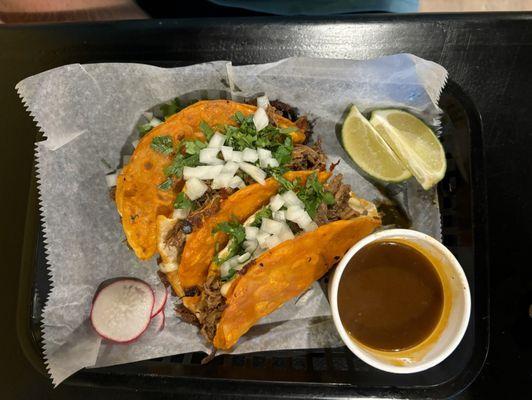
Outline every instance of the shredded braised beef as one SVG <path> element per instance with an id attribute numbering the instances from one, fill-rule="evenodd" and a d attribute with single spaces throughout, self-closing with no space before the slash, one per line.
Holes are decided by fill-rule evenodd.
<path id="1" fill-rule="evenodd" d="M 183 304 L 180 303 L 176 305 L 175 310 L 180 319 L 181 319 L 185 322 L 199 327 L 200 325 L 198 319 L 195 314 L 183 305 Z"/>
<path id="2" fill-rule="evenodd" d="M 298 118 L 298 114 L 299 114 L 297 109 L 285 103 L 278 100 L 274 100 L 269 102 L 271 107 L 267 107 L 272 109 L 271 111 L 276 113 L 292 121 L 296 121 Z"/>
<path id="3" fill-rule="evenodd" d="M 288 167 L 290 170 L 325 170 L 326 166 L 327 158 L 321 147 L 321 142 L 318 138 L 318 141 L 311 145 L 295 144 L 292 154 L 292 160 Z"/>
<path id="4" fill-rule="evenodd" d="M 316 221 L 318 225 L 325 223 L 343 219 L 344 220 L 352 218 L 359 213 L 349 206 L 349 202 L 351 190 L 350 186 L 342 182 L 343 177 L 342 174 L 337 174 L 330 182 L 325 185 L 325 189 L 333 193 L 335 199 L 335 203 L 329 207 L 326 208 L 326 214 L 324 214 L 324 210 L 321 205 L 318 209 L 318 215 L 320 218 L 320 222 Z"/>
<path id="5" fill-rule="evenodd" d="M 189 222 L 193 230 L 194 229 L 202 226 L 204 220 L 218 212 L 220 208 L 221 202 L 232 194 L 234 190 L 222 188 L 218 190 L 214 190 L 209 187 L 205 194 L 197 200 L 196 206 L 197 206 L 196 210 L 192 211 L 187 218 L 188 224 Z"/>
<path id="6" fill-rule="evenodd" d="M 225 299 L 221 293 L 220 289 L 223 284 L 219 276 L 211 275 L 213 276 L 208 277 L 204 285 L 202 298 L 198 308 L 198 319 L 201 326 L 201 332 L 208 341 L 212 342 L 216 333 L 216 328 L 222 313 L 226 306 Z"/>
<path id="7" fill-rule="evenodd" d="M 170 246 L 175 247 L 179 250 L 183 247 L 186 240 L 186 236 L 183 231 L 184 221 L 178 220 L 172 229 L 168 233 L 165 239 L 166 244 Z"/>

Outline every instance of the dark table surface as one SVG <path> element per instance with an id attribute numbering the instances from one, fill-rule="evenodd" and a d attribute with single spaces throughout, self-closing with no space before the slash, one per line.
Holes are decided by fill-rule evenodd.
<path id="1" fill-rule="evenodd" d="M 14 85 L 23 78 L 63 64 L 113 61 L 140 62 L 169 66 L 219 59 L 231 60 L 236 64 L 267 62 L 294 55 L 362 59 L 402 52 L 409 52 L 441 64 L 474 101 L 481 114 L 486 158 L 490 233 L 489 240 L 491 264 L 491 328 L 490 349 L 484 369 L 476 380 L 460 397 L 465 398 L 486 398 L 491 394 L 532 394 L 532 318 L 528 315 L 532 301 L 532 276 L 529 253 L 532 227 L 529 166 L 532 160 L 532 14 L 488 14 L 424 15 L 371 15 L 334 19 L 205 19 L 133 21 L 128 22 L 42 26 L 0 26 L 0 107 L 3 117 L 2 141 L 0 145 L 0 247 L 3 273 L 0 309 L 5 318 L 1 331 L 0 362 L 3 398 L 31 399 L 124 398 L 160 398 L 155 394 L 121 393 L 111 388 L 98 390 L 64 385 L 53 391 L 49 381 L 31 368 L 18 343 L 15 324 L 23 234 L 33 157 L 33 143 L 37 130 L 17 96 Z"/>

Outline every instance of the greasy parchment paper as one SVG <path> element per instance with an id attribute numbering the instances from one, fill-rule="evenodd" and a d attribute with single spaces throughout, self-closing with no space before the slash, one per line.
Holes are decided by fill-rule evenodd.
<path id="1" fill-rule="evenodd" d="M 181 322 L 173 313 L 175 298 L 166 305 L 166 328 L 160 333 L 151 328 L 136 342 L 128 345 L 113 345 L 101 340 L 92 330 L 88 318 L 91 300 L 98 285 L 104 280 L 119 276 L 134 276 L 156 284 L 156 260 L 139 261 L 123 242 L 124 236 L 115 206 L 109 197 L 104 175 L 121 164 L 121 154 L 126 154 L 137 121 L 142 112 L 177 96 L 196 91 L 206 92 L 226 91 L 235 96 L 249 96 L 264 92 L 272 99 L 278 99 L 295 106 L 315 122 L 314 133 L 322 139 L 324 149 L 332 161 L 341 160 L 337 168 L 358 195 L 371 200 L 383 199 L 383 195 L 356 171 L 337 139 L 337 127 L 350 104 L 356 104 L 362 112 L 381 107 L 399 107 L 413 112 L 437 128 L 439 112 L 437 102 L 447 76 L 445 68 L 407 53 L 366 61 L 296 58 L 263 65 L 233 66 L 229 62 L 221 61 L 170 69 L 138 64 L 110 63 L 64 66 L 24 79 L 16 87 L 29 112 L 47 139 L 36 144 L 37 173 L 51 288 L 44 310 L 42 322 L 45 360 L 55 386 L 82 367 L 99 367 L 194 351 L 210 351 L 194 327 Z M 234 352 L 339 346 L 341 342 L 332 323 L 327 301 L 319 285 L 315 285 L 297 301 L 293 300 L 265 319 L 242 338 Z M 388 187 L 388 191 L 410 214 L 414 228 L 440 239 L 440 217 L 433 189 L 425 193 L 414 180 Z"/>

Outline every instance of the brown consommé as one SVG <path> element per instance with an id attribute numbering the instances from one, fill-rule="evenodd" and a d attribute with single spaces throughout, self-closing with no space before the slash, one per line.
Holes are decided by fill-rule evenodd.
<path id="1" fill-rule="evenodd" d="M 442 314 L 444 299 L 443 286 L 437 271 L 430 261 L 420 252 L 411 246 L 398 242 L 387 240 L 372 243 L 363 248 L 352 257 L 343 273 L 338 288 L 338 305 L 340 318 L 346 330 L 357 341 L 373 349 L 385 351 L 401 351 L 415 346 L 428 338 L 436 327 Z"/>

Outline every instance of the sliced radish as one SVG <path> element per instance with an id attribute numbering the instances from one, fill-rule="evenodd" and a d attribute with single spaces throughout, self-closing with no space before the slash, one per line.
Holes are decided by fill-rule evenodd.
<path id="1" fill-rule="evenodd" d="M 150 322 L 155 299 L 153 290 L 147 283 L 138 279 L 130 278 L 122 278 L 114 281 L 97 292 L 93 301 L 90 317 L 92 325 L 96 332 L 104 338 L 117 343 L 126 343 L 131 342 L 140 337 L 148 327 Z"/>
<path id="2" fill-rule="evenodd" d="M 155 299 L 152 313 L 151 318 L 152 318 L 161 312 L 164 308 L 166 304 L 168 296 L 168 288 L 166 288 L 162 283 L 158 285 L 153 289 Z"/>
<path id="3" fill-rule="evenodd" d="M 159 332 L 163 330 L 165 325 L 165 316 L 164 309 L 163 311 L 157 314 L 152 318 L 151 322 L 155 328 L 156 332 Z"/>

